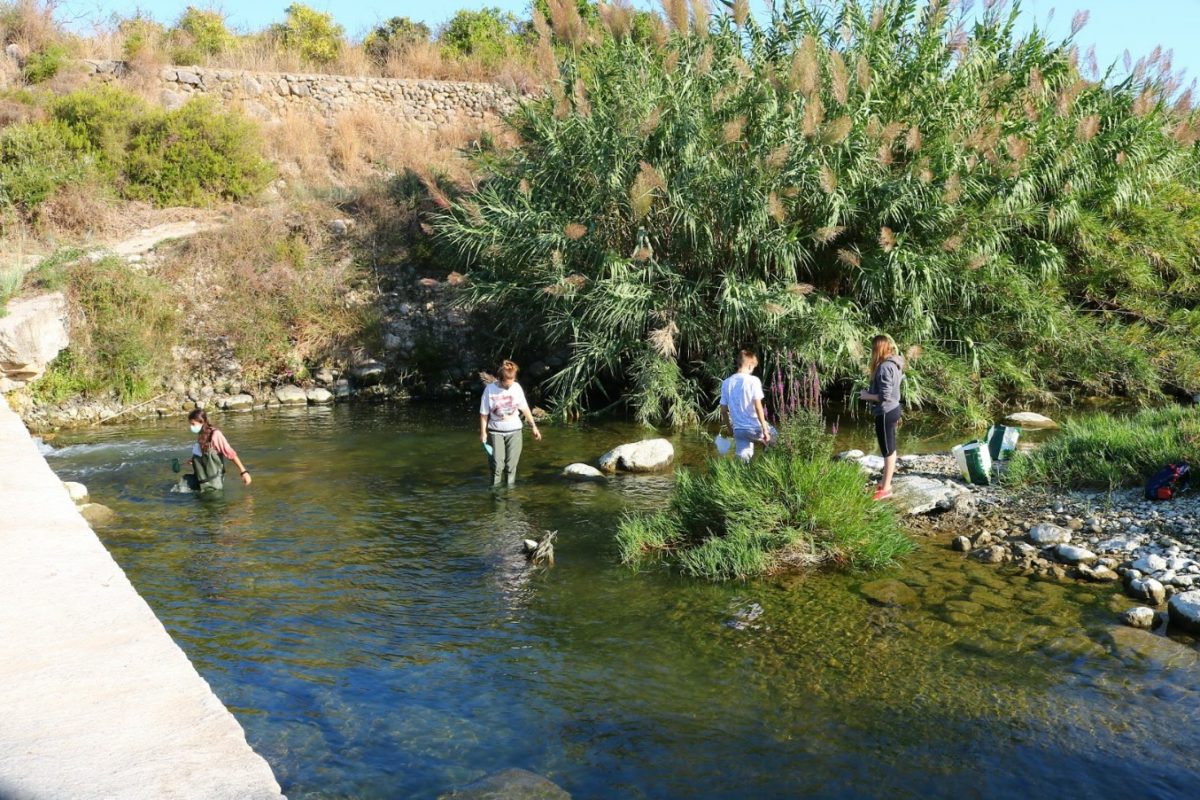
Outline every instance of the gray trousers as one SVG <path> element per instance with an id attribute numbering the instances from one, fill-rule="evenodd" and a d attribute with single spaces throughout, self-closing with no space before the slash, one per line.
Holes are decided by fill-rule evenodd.
<path id="1" fill-rule="evenodd" d="M 493 447 L 493 453 L 489 460 L 492 471 L 492 486 L 499 486 L 504 482 L 511 486 L 515 483 L 517 467 L 522 450 L 523 436 L 522 430 L 505 433 L 496 432 L 488 430 L 488 443 Z"/>

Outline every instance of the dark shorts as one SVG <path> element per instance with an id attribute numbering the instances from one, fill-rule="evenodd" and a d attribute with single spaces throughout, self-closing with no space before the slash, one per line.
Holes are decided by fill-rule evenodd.
<path id="1" fill-rule="evenodd" d="M 901 417 L 901 410 L 898 406 L 887 413 L 875 416 L 875 428 L 881 455 L 886 458 L 896 452 L 896 435 L 897 427 Z"/>

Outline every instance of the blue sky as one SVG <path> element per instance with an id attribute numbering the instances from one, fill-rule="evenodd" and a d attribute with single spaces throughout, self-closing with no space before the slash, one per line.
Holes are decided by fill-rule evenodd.
<path id="1" fill-rule="evenodd" d="M 1200 27 L 1200 0 L 1024 0 L 1021 4 L 1027 25 L 1039 24 L 1060 37 L 1068 32 L 1073 14 L 1081 8 L 1090 12 L 1090 21 L 1077 40 L 1085 47 L 1094 43 L 1101 65 L 1119 61 L 1127 48 L 1135 58 L 1150 53 L 1157 45 L 1174 51 L 1174 65 L 1186 68 L 1189 79 L 1200 74 L 1200 45 L 1195 44 Z M 527 0 L 308 0 L 307 5 L 332 13 L 351 35 L 361 35 L 377 22 L 392 16 L 406 16 L 421 20 L 435 28 L 460 9 L 497 6 L 523 16 L 531 3 Z M 87 29 L 94 22 L 104 22 L 114 13 L 128 15 L 139 9 L 163 21 L 173 21 L 189 4 L 188 0 L 61 0 L 58 15 L 77 29 Z M 192 0 L 191 4 L 225 10 L 233 26 L 251 31 L 281 19 L 290 0 L 247 0 L 243 2 Z M 657 7 L 657 3 L 635 0 L 636 6 Z M 752 0 L 752 7 L 763 7 L 765 0 Z M 1053 8 L 1054 17 L 1047 23 Z"/>

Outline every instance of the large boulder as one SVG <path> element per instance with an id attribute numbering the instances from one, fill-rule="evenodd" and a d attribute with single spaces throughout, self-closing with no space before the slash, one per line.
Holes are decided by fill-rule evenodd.
<path id="1" fill-rule="evenodd" d="M 562 475 L 570 480 L 581 481 L 602 481 L 606 478 L 603 473 L 594 467 L 581 463 L 573 463 L 564 468 Z"/>
<path id="2" fill-rule="evenodd" d="M 1107 631 L 1117 657 L 1128 663 L 1141 664 L 1150 663 L 1164 668 L 1175 669 L 1190 673 L 1200 664 L 1200 654 L 1194 648 L 1143 629 L 1125 626 L 1114 626 Z"/>
<path id="3" fill-rule="evenodd" d="M 364 387 L 373 386 L 381 382 L 386 372 L 385 364 L 375 360 L 368 360 L 352 366 L 349 370 L 349 375 L 357 386 Z"/>
<path id="4" fill-rule="evenodd" d="M 669 466 L 673 460 L 674 452 L 672 444 L 666 439 L 658 438 L 620 445 L 601 456 L 598 463 L 601 470 L 610 473 L 619 471 L 639 473 L 657 471 Z"/>
<path id="5" fill-rule="evenodd" d="M 286 406 L 307 405 L 308 399 L 306 392 L 301 387 L 290 385 L 286 385 L 275 388 L 274 394 L 275 398 L 280 405 Z"/>
<path id="6" fill-rule="evenodd" d="M 111 509 L 101 504 L 95 503 L 87 503 L 78 507 L 80 513 L 93 529 L 104 527 L 110 525 L 116 521 L 116 513 Z"/>
<path id="7" fill-rule="evenodd" d="M 949 510 L 955 507 L 956 502 L 961 495 L 969 495 L 970 491 L 950 481 L 943 481 L 916 475 L 907 475 L 895 478 L 892 485 L 893 491 L 892 504 L 899 513 L 909 515 L 921 515 L 937 510 Z"/>
<path id="8" fill-rule="evenodd" d="M 1165 600 L 1165 587 L 1158 580 L 1151 578 L 1133 578 L 1128 580 L 1125 585 L 1126 593 L 1135 598 L 1145 600 L 1160 606 Z"/>
<path id="9" fill-rule="evenodd" d="M 306 392 L 308 402 L 318 405 L 323 405 L 333 403 L 335 398 L 333 394 L 328 389 L 318 387 L 309 389 Z"/>
<path id="10" fill-rule="evenodd" d="M 1043 415 L 1032 412 L 1016 412 L 1007 416 L 1005 422 L 1022 428 L 1029 429 L 1057 428 L 1058 426 L 1055 421 Z"/>
<path id="11" fill-rule="evenodd" d="M 9 302 L 5 316 L 0 317 L 0 393 L 19 388 L 43 375 L 48 364 L 69 344 L 67 303 L 63 292 L 55 293 Z"/>
<path id="12" fill-rule="evenodd" d="M 570 794 L 546 778 L 523 769 L 511 768 L 493 774 L 459 789 L 439 796 L 439 800 L 570 800 Z"/>
<path id="13" fill-rule="evenodd" d="M 1200 634 L 1200 590 L 1192 590 L 1186 592 L 1178 593 L 1171 597 L 1168 606 L 1168 612 L 1171 623 L 1191 633 Z"/>
<path id="14" fill-rule="evenodd" d="M 234 411 L 239 411 L 252 410 L 255 404 L 254 397 L 248 394 L 242 393 L 223 399 L 220 403 L 220 407 L 225 410 Z"/>

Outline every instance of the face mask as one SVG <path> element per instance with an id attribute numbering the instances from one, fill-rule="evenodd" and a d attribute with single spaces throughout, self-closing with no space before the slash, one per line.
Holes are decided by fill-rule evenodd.
<path id="1" fill-rule="evenodd" d="M 195 434 L 199 434 L 202 429 L 202 425 L 198 424 L 192 424 L 190 427 L 191 432 Z"/>

